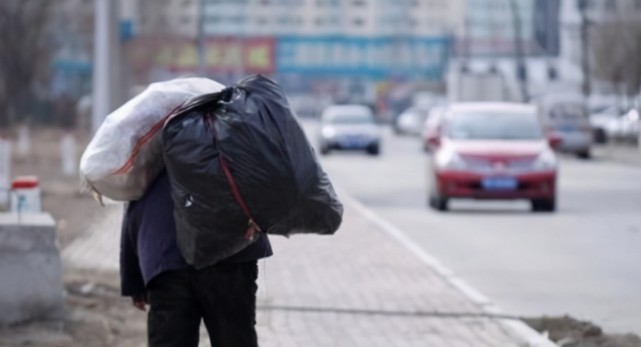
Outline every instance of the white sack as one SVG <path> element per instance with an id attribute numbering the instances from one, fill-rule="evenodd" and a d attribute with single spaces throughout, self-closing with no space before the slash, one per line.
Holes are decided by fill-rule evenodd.
<path id="1" fill-rule="evenodd" d="M 190 98 L 204 94 L 217 92 L 225 88 L 224 86 L 212 80 L 204 78 L 181 78 L 152 84 L 143 92 L 110 114 L 102 124 L 82 156 L 80 166 L 81 179 L 84 186 L 99 194 L 114 200 L 123 201 L 137 200 L 143 196 L 148 186 L 157 176 L 163 168 L 161 146 L 161 137 L 164 123 L 170 113 Z"/>

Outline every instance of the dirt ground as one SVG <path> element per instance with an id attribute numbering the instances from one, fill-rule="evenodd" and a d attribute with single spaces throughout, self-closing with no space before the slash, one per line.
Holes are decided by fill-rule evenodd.
<path id="1" fill-rule="evenodd" d="M 533 328 L 542 333 L 547 333 L 550 339 L 554 341 L 561 347 L 641 347 L 641 337 L 631 334 L 608 334 L 603 332 L 601 328 L 589 322 L 580 321 L 569 316 L 553 317 L 531 318 L 523 319 Z"/>
<path id="2" fill-rule="evenodd" d="M 140 347 L 145 345 L 146 337 L 145 314 L 134 309 L 127 300 L 119 295 L 119 278 L 117 272 L 89 272 L 65 268 L 63 279 L 66 290 L 66 313 L 64 319 L 57 321 L 34 322 L 15 326 L 0 327 L 0 346 L 5 347 L 29 346 L 56 347 L 71 346 L 94 347 Z M 41 182 L 43 210 L 52 214 L 58 225 L 58 241 L 61 250 L 85 232 L 104 212 L 102 207 L 88 193 L 81 193 L 78 177 L 65 177 L 62 173 L 61 165 L 60 140 L 67 132 L 57 129 L 31 131 L 31 150 L 27 156 L 18 156 L 15 146 L 12 164 L 12 176 L 37 175 Z M 87 133 L 73 133 L 76 139 L 78 160 L 90 138 Z"/>
<path id="3" fill-rule="evenodd" d="M 33 322 L 16 326 L 0 327 L 0 347 L 64 347 L 71 346 L 94 347 L 143 347 L 146 340 L 145 314 L 134 309 L 127 300 L 119 296 L 119 278 L 117 273 L 65 269 L 64 282 L 67 294 L 66 301 L 67 312 L 64 319 L 56 321 Z M 32 144 L 31 153 L 24 157 L 14 157 L 12 175 L 35 175 L 40 178 L 43 192 L 43 209 L 51 213 L 58 222 L 58 234 L 61 250 L 83 234 L 102 214 L 102 207 L 88 194 L 80 193 L 78 177 L 64 177 L 61 172 L 59 141 L 65 133 L 61 130 L 47 129 L 32 132 Z M 641 339 L 634 335 L 609 335 L 593 324 L 579 321 L 567 316 L 523 319 L 537 331 L 548 333 L 549 337 L 563 347 L 641 347 Z M 87 133 L 75 133 L 79 158 L 89 138 Z"/>
<path id="4" fill-rule="evenodd" d="M 14 326 L 0 328 L 0 346 L 7 347 L 68 347 L 72 346 L 91 347 L 142 347 L 146 345 L 146 319 L 144 313 L 136 310 L 124 299 L 119 294 L 118 274 L 114 273 L 77 272 L 65 274 L 65 286 L 67 293 L 66 305 L 67 311 L 64 319 L 56 321 L 47 321 L 35 322 Z"/>

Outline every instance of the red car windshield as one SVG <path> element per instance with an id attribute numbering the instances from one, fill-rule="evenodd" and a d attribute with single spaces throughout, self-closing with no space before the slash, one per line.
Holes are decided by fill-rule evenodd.
<path id="1" fill-rule="evenodd" d="M 482 112 L 458 112 L 451 115 L 446 124 L 446 133 L 451 139 L 464 140 L 537 140 L 543 138 L 543 132 L 538 118 L 535 113 Z"/>

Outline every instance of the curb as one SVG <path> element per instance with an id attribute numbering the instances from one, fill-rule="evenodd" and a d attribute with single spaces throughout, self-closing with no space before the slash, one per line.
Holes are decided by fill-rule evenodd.
<path id="1" fill-rule="evenodd" d="M 593 147 L 594 156 L 599 159 L 622 165 L 634 167 L 639 167 L 641 164 L 641 150 L 637 149 L 622 149 L 606 145 L 607 146 L 597 146 Z"/>
<path id="2" fill-rule="evenodd" d="M 336 190 L 340 192 L 340 197 L 348 204 L 353 207 L 364 217 L 381 228 L 386 233 L 407 249 L 440 276 L 448 283 L 459 291 L 470 300 L 481 307 L 483 311 L 489 314 L 504 314 L 504 311 L 487 297 L 458 276 L 450 269 L 443 265 L 440 260 L 428 253 L 399 229 L 395 226 L 375 213 L 343 190 L 337 188 Z M 521 321 L 506 319 L 498 319 L 501 324 L 516 336 L 522 339 L 526 347 L 557 347 L 559 346 Z"/>

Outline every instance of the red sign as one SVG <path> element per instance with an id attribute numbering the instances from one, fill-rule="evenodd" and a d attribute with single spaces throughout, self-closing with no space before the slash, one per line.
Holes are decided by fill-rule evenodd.
<path id="1" fill-rule="evenodd" d="M 245 73 L 259 73 L 270 74 L 274 72 L 275 66 L 275 40 L 271 38 L 212 38 L 206 40 L 204 46 L 204 57 L 205 69 L 210 72 L 219 72 L 223 73 L 241 71 Z M 131 42 L 131 57 L 135 66 L 140 69 L 156 67 L 165 68 L 175 72 L 196 70 L 198 66 L 198 49 L 194 40 L 180 39 L 170 39 L 140 38 Z"/>

